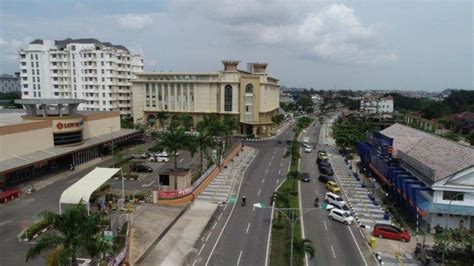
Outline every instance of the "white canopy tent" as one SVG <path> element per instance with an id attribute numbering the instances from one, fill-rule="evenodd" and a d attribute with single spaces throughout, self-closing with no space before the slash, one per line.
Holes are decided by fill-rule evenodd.
<path id="1" fill-rule="evenodd" d="M 118 172 L 122 169 L 118 168 L 108 168 L 96 167 L 96 168 L 80 179 L 75 183 L 65 190 L 62 194 L 60 198 L 59 205 L 59 211 L 60 215 L 62 212 L 61 204 L 79 204 L 81 200 L 87 203 L 87 208 L 89 213 L 89 201 L 91 194 Z"/>

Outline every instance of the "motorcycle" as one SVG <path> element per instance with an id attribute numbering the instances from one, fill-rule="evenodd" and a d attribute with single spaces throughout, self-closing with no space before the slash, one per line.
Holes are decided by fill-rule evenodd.
<path id="1" fill-rule="evenodd" d="M 245 206 L 246 204 L 246 200 L 245 196 L 242 197 L 241 206 Z"/>

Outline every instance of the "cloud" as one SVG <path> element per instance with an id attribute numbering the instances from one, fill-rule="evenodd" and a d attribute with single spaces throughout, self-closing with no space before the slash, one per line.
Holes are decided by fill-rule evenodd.
<path id="1" fill-rule="evenodd" d="M 10 39 L 8 40 L 4 38 L 0 37 L 0 47 L 1 55 L 3 59 L 2 61 L 8 63 L 15 63 L 19 65 L 19 56 L 18 54 L 20 49 L 28 44 L 32 39 L 30 38 L 25 38 L 21 40 L 17 39 Z"/>
<path id="2" fill-rule="evenodd" d="M 325 61 L 339 64 L 358 65 L 369 65 L 398 60 L 396 54 L 385 51 L 384 44 L 378 32 L 372 26 L 365 26 L 355 14 L 353 9 L 344 4 L 331 4 L 314 1 L 274 1 L 270 4 L 264 1 L 243 0 L 239 1 L 227 0 L 215 1 L 209 0 L 200 2 L 195 9 L 188 9 L 189 1 L 179 0 L 172 1 L 170 10 L 180 15 L 186 14 L 197 15 L 207 17 L 216 22 L 218 27 L 230 36 L 233 41 L 275 46 L 289 50 L 298 56 L 304 57 L 316 61 Z"/>
<path id="3" fill-rule="evenodd" d="M 149 14 L 127 14 L 117 18 L 118 25 L 123 29 L 128 30 L 142 30 L 153 23 L 154 21 L 153 16 Z"/>

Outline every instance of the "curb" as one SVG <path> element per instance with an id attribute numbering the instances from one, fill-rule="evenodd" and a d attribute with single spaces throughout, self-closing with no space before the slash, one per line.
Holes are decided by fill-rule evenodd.
<path id="1" fill-rule="evenodd" d="M 160 234 L 150 245 L 139 257 L 135 262 L 136 265 L 141 264 L 142 261 L 148 256 L 151 251 L 164 237 L 167 233 L 179 219 L 185 212 L 189 207 L 192 204 L 187 204 L 185 208 L 173 219 L 169 225 L 165 227 L 165 228 Z"/>

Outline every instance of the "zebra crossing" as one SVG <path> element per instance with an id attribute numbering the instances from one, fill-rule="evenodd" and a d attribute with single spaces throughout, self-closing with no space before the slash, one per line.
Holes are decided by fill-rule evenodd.
<path id="1" fill-rule="evenodd" d="M 329 161 L 333 167 L 337 183 L 338 183 L 341 188 L 343 196 L 351 209 L 355 213 L 355 217 L 361 227 L 368 228 L 372 227 L 377 223 L 389 223 L 391 219 L 385 219 L 385 212 L 381 207 L 377 199 L 374 198 L 372 194 L 358 177 L 352 173 L 348 163 L 347 164 L 341 155 L 329 154 Z"/>
<path id="2" fill-rule="evenodd" d="M 256 149 L 249 147 L 244 147 L 244 151 L 239 153 L 240 155 L 234 157 L 233 161 L 228 164 L 219 174 L 207 187 L 204 191 L 200 193 L 197 199 L 214 203 L 226 203 L 228 199 L 234 183 L 239 175 L 241 175 L 243 169 L 247 168 L 255 157 L 257 153 Z"/>

